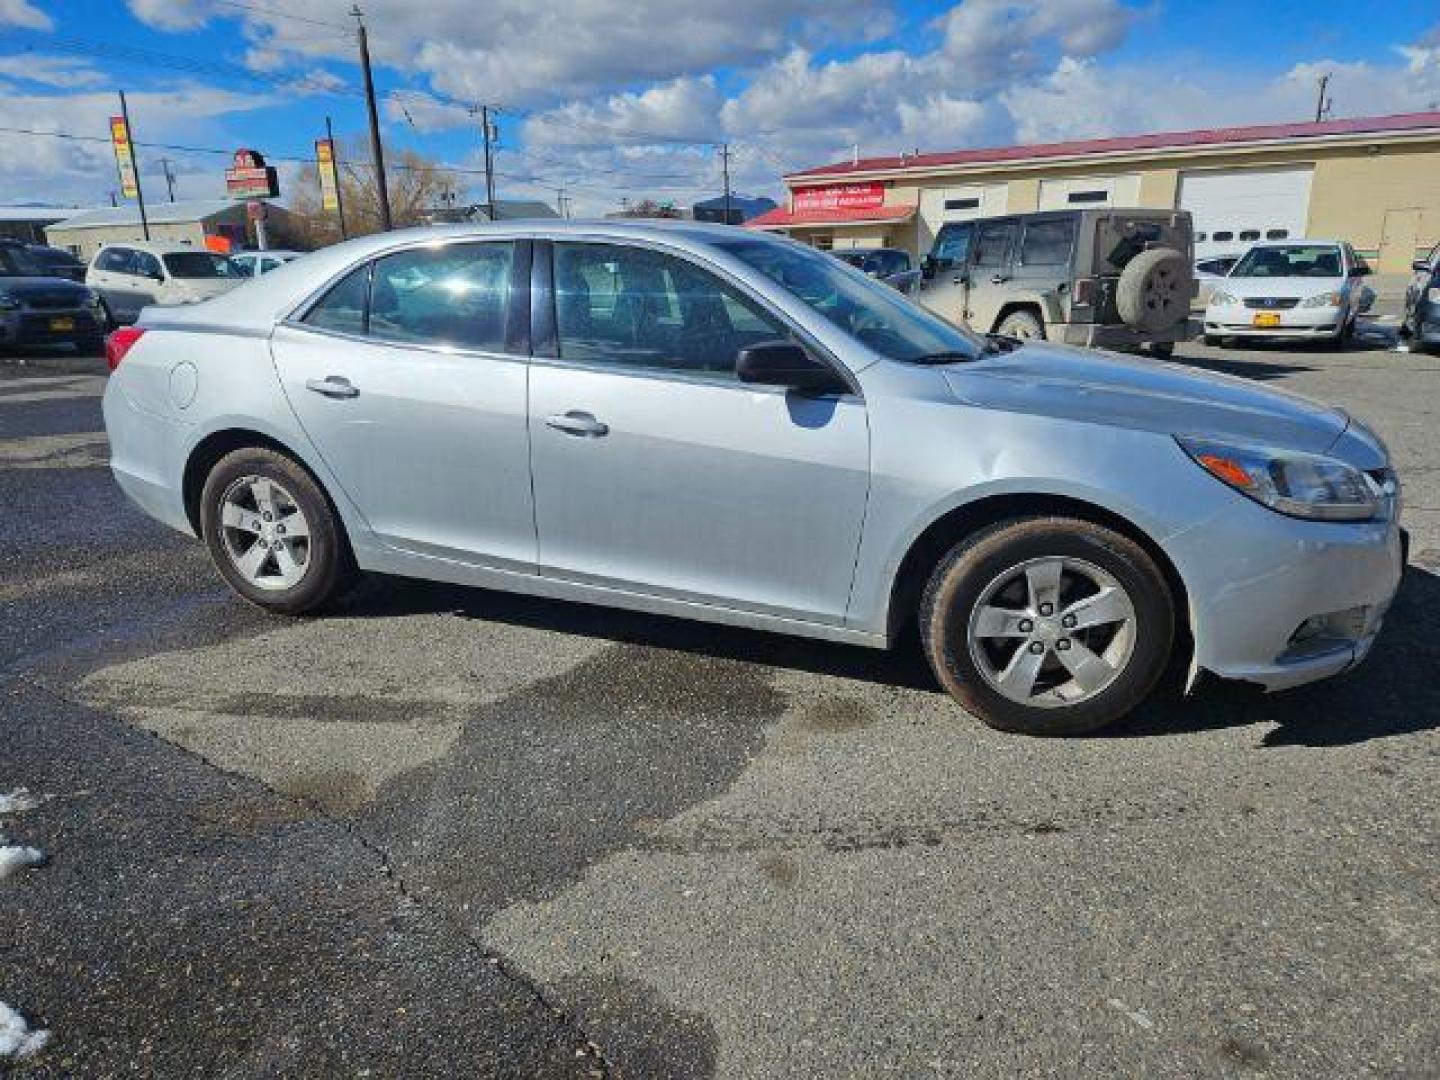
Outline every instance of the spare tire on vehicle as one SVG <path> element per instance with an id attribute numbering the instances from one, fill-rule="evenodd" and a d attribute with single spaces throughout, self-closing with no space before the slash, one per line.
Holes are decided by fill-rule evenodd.
<path id="1" fill-rule="evenodd" d="M 1193 293 L 1193 272 L 1189 261 L 1183 253 L 1172 248 L 1159 247 L 1140 252 L 1125 266 L 1117 283 L 1116 302 L 1118 313 L 1123 322 L 1139 330 L 1156 332 L 1168 329 L 1188 317 Z"/>

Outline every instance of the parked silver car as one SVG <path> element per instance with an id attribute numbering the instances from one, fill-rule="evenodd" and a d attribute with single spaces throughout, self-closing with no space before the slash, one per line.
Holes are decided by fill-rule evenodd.
<path id="1" fill-rule="evenodd" d="M 1057 345 L 984 338 L 953 326 L 834 258 L 789 240 L 690 223 L 522 222 L 384 234 L 328 248 L 192 308 L 152 308 L 109 341 L 113 373 L 104 403 L 114 474 L 129 496 L 157 519 L 204 539 L 221 574 L 242 597 L 276 612 L 308 612 L 333 599 L 360 569 L 578 600 L 884 648 L 915 626 L 940 681 L 973 713 L 1001 729 L 1052 734 L 1090 731 L 1123 715 L 1147 695 L 1180 649 L 1189 668 L 1281 689 L 1353 667 L 1369 651 L 1402 572 L 1399 496 L 1384 444 L 1344 412 L 1246 382 Z"/>

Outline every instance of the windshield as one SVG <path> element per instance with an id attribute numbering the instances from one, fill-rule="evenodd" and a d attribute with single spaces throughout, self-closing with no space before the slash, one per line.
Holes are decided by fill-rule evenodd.
<path id="1" fill-rule="evenodd" d="M 207 252 L 196 251 L 163 255 L 163 260 L 171 277 L 182 279 L 212 279 L 235 278 L 243 276 L 243 271 L 227 257 Z"/>
<path id="2" fill-rule="evenodd" d="M 894 360 L 918 362 L 972 359 L 985 350 L 983 340 L 910 303 L 894 290 L 867 277 L 827 253 L 795 243 L 755 240 L 722 241 L 714 245 L 776 282 L 843 331 L 880 354 Z"/>
<path id="3" fill-rule="evenodd" d="M 1308 277 L 1335 278 L 1343 275 L 1340 247 L 1333 245 L 1257 246 L 1245 254 L 1228 275 L 1237 278 Z"/>
<path id="4" fill-rule="evenodd" d="M 0 276 L 16 277 L 31 276 L 46 276 L 44 270 L 24 251 L 12 248 L 0 248 Z"/>

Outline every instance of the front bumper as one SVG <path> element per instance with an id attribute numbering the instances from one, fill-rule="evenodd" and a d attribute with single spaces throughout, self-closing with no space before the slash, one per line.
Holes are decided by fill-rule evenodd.
<path id="1" fill-rule="evenodd" d="M 1288 518 L 1238 495 L 1238 501 L 1214 518 L 1171 537 L 1163 546 L 1179 571 L 1189 592 L 1195 648 L 1194 666 L 1224 678 L 1244 680 L 1273 691 L 1330 677 L 1358 664 L 1369 653 L 1400 582 L 1404 563 L 1404 541 L 1397 521 L 1333 524 Z"/>
<path id="2" fill-rule="evenodd" d="M 1212 305 L 1206 309 L 1204 320 L 1204 333 L 1213 336 L 1298 338 L 1324 339 L 1338 337 L 1348 316 L 1343 309 L 1334 307 L 1309 308 L 1299 307 L 1273 311 L 1248 308 L 1242 305 L 1229 305 L 1222 307 Z M 1278 325 L 1260 326 L 1254 324 L 1257 316 L 1278 316 Z"/>

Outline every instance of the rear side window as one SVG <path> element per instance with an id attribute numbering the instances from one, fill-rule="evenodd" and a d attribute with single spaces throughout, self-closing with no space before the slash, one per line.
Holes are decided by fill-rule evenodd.
<path id="1" fill-rule="evenodd" d="M 485 351 L 504 351 L 514 245 L 510 241 L 413 249 L 382 258 L 376 261 L 371 285 L 368 336 L 395 342 L 454 346 Z"/>
<path id="2" fill-rule="evenodd" d="M 319 302 L 312 307 L 302 320 L 307 325 L 324 330 L 360 335 L 365 332 L 366 300 L 370 268 L 367 264 L 354 270 L 332 287 Z"/>
<path id="3" fill-rule="evenodd" d="M 135 251 L 132 258 L 128 272 L 134 275 L 158 278 L 162 276 L 162 270 L 160 260 L 150 253 L 141 251 Z"/>
<path id="4" fill-rule="evenodd" d="M 975 266 L 982 268 L 997 268 L 1005 265 L 1015 230 L 1013 221 L 988 225 L 979 229 L 976 244 Z"/>
<path id="5" fill-rule="evenodd" d="M 1020 263 L 1027 266 L 1057 266 L 1069 264 L 1075 229 L 1074 218 L 1058 218 L 1060 219 L 1031 221 L 1026 224 L 1021 248 Z"/>

